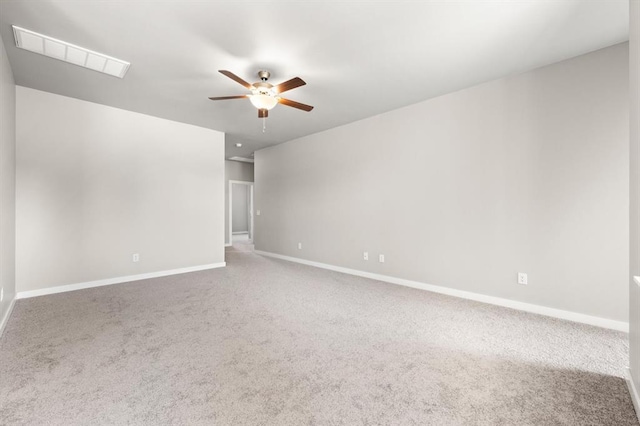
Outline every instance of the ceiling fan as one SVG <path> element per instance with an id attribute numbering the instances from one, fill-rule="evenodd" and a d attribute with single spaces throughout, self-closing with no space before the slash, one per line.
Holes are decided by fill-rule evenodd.
<path id="1" fill-rule="evenodd" d="M 258 110 L 258 118 L 267 118 L 269 110 L 273 109 L 278 103 L 308 112 L 315 107 L 283 98 L 278 95 L 284 92 L 304 85 L 307 83 L 298 77 L 293 78 L 278 85 L 274 86 L 267 81 L 270 76 L 270 72 L 262 70 L 257 73 L 261 81 L 251 84 L 229 71 L 225 70 L 219 70 L 219 72 L 240 84 L 251 91 L 251 94 L 217 97 L 208 97 L 212 100 L 224 100 L 249 98 L 251 102 Z"/>

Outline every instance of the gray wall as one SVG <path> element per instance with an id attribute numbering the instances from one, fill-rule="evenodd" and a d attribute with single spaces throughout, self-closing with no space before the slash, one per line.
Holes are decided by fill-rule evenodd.
<path id="1" fill-rule="evenodd" d="M 4 318 L 15 295 L 15 173 L 16 169 L 15 152 L 15 112 L 16 114 L 15 103 L 16 88 L 11 70 L 2 40 L 0 38 L 0 286 L 4 291 L 4 297 L 0 305 L 0 322 Z"/>
<path id="2" fill-rule="evenodd" d="M 229 192 L 229 181 L 233 180 L 250 182 L 254 182 L 254 164 L 250 163 L 234 161 L 225 161 L 225 244 L 230 244 L 229 237 Z"/>
<path id="3" fill-rule="evenodd" d="M 628 45 L 624 43 L 520 75 L 494 81 L 256 152 L 255 210 L 261 209 L 255 225 L 256 249 L 319 262 L 626 322 L 628 318 L 628 238 L 629 168 Z M 528 272 L 529 286 L 516 284 L 516 273 Z M 363 250 L 370 252 L 370 261 L 363 261 Z M 377 255 L 386 255 L 386 263 L 378 263 Z"/>
<path id="4" fill-rule="evenodd" d="M 640 1 L 630 1 L 630 90 L 631 96 L 630 115 L 630 251 L 630 369 L 636 389 L 640 389 L 640 287 L 633 281 L 633 276 L 640 276 L 640 157 Z"/>
<path id="5" fill-rule="evenodd" d="M 233 184 L 232 193 L 232 233 L 241 232 L 248 232 L 249 226 L 249 217 L 248 213 L 249 205 L 249 186 L 241 184 Z"/>
<path id="6" fill-rule="evenodd" d="M 16 280 L 18 292 L 56 286 L 224 262 L 224 168 L 224 133 L 17 86 Z M 132 253 L 140 253 L 140 262 L 132 263 Z"/>

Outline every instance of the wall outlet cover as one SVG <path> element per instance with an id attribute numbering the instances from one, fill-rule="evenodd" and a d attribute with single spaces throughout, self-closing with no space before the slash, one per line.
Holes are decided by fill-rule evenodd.
<path id="1" fill-rule="evenodd" d="M 380 254 L 379 257 L 379 261 L 380 263 L 384 263 L 385 261 L 385 256 L 382 254 Z"/>
<path id="2" fill-rule="evenodd" d="M 518 284 L 525 285 L 529 284 L 528 283 L 528 278 L 526 273 L 518 273 Z"/>

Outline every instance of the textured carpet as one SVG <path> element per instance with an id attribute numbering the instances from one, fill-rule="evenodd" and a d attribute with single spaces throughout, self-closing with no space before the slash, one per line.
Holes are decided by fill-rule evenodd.
<path id="1" fill-rule="evenodd" d="M 226 268 L 135 282 L 18 301 L 0 344 L 0 423 L 46 425 L 142 424 L 295 425 L 357 425 L 362 424 L 419 425 L 636 425 L 636 418 L 622 375 L 627 362 L 627 335 L 614 332 L 262 257 L 253 253 L 228 251 Z"/>
<path id="2" fill-rule="evenodd" d="M 252 241 L 233 241 L 232 246 L 226 247 L 226 251 L 229 252 L 253 252 L 254 250 L 254 245 Z"/>

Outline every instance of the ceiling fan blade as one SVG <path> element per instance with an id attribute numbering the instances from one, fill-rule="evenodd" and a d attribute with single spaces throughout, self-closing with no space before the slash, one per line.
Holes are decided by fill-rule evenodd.
<path id="1" fill-rule="evenodd" d="M 306 85 L 306 82 L 299 78 L 298 76 L 287 81 L 275 86 L 273 89 L 276 93 L 282 93 L 289 90 L 305 85 Z"/>
<path id="2" fill-rule="evenodd" d="M 248 89 L 250 90 L 254 87 L 252 85 L 236 75 L 229 71 L 225 70 L 219 70 L 220 73 L 235 81 L 243 86 Z"/>
<path id="3" fill-rule="evenodd" d="M 282 104 L 291 107 L 306 111 L 307 112 L 311 111 L 314 107 L 309 105 L 303 104 L 298 102 L 283 98 L 279 98 L 278 101 Z"/>
<path id="4" fill-rule="evenodd" d="M 248 95 L 236 95 L 232 96 L 214 97 L 209 97 L 210 100 L 223 100 L 236 99 L 247 98 Z"/>
<path id="5" fill-rule="evenodd" d="M 268 116 L 268 110 L 266 109 L 258 109 L 258 117 L 261 118 L 267 118 Z"/>

